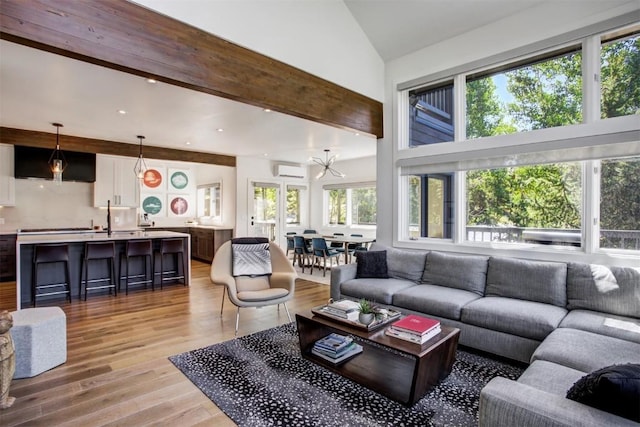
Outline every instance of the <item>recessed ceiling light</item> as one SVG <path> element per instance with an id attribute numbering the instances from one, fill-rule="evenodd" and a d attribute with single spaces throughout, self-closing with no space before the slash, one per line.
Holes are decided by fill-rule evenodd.
<path id="1" fill-rule="evenodd" d="M 147 82 L 151 84 L 154 84 L 158 82 L 156 80 L 152 78 L 149 78 L 145 80 L 147 81 Z"/>
<path id="2" fill-rule="evenodd" d="M 127 113 L 127 111 L 120 109 L 122 110 L 118 110 L 118 113 L 122 115 L 126 115 Z"/>
<path id="3" fill-rule="evenodd" d="M 191 145 L 191 142 L 190 141 L 186 141 L 186 145 Z"/>
<path id="4" fill-rule="evenodd" d="M 219 132 L 223 132 L 225 130 L 222 128 L 217 128 L 216 130 Z"/>
<path id="5" fill-rule="evenodd" d="M 268 153 L 263 153 L 263 156 L 266 157 L 268 156 Z"/>
<path id="6" fill-rule="evenodd" d="M 360 136 L 360 133 L 357 133 L 356 131 L 355 136 Z"/>
<path id="7" fill-rule="evenodd" d="M 271 110 L 267 108 L 264 108 L 263 111 L 269 113 L 267 112 L 271 112 Z"/>

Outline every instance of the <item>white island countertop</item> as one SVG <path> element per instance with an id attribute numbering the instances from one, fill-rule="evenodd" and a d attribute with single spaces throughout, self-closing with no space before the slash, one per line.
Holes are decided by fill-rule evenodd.
<path id="1" fill-rule="evenodd" d="M 170 231 L 163 231 L 159 230 L 155 231 L 139 230 L 141 231 L 113 231 L 110 237 L 106 232 L 86 233 L 40 234 L 18 235 L 17 240 L 17 245 L 26 244 L 68 243 L 79 242 L 104 241 L 120 241 L 144 239 L 159 239 L 175 237 L 178 238 L 190 237 L 189 233 L 182 233 Z"/>

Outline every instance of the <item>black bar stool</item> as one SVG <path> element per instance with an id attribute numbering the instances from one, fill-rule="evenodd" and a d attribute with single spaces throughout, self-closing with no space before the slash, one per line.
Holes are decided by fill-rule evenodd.
<path id="1" fill-rule="evenodd" d="M 106 289 L 113 290 L 115 296 L 117 296 L 117 288 L 115 282 L 116 277 L 115 272 L 115 246 L 114 242 L 85 242 L 84 256 L 81 263 L 81 278 L 80 282 L 81 292 L 84 283 L 84 300 L 87 301 L 87 295 L 89 290 Z M 89 279 L 89 265 L 91 261 L 95 266 L 95 261 L 106 261 L 109 272 L 109 277 Z M 108 285 L 103 283 L 108 281 Z"/>
<path id="2" fill-rule="evenodd" d="M 66 294 L 69 302 L 71 302 L 71 296 L 68 249 L 68 245 L 64 244 L 57 244 L 53 245 L 37 245 L 34 251 L 32 281 L 32 294 L 31 301 L 34 308 L 36 304 L 37 297 L 45 296 L 49 295 Z M 61 283 L 56 283 L 38 284 L 38 265 L 47 263 L 63 263 L 64 267 L 65 281 Z"/>
<path id="3" fill-rule="evenodd" d="M 128 296 L 129 285 L 145 284 L 145 289 L 150 282 L 153 290 L 154 290 L 153 274 L 148 278 L 148 272 L 153 266 L 153 262 L 152 258 L 153 252 L 151 240 L 129 240 L 126 244 L 125 251 L 120 254 L 119 268 L 120 276 L 118 288 L 119 290 L 123 279 L 125 280 L 125 291 Z M 144 274 L 129 275 L 129 262 L 131 258 L 142 258 L 144 265 Z M 125 260 L 125 265 L 124 276 L 122 265 Z M 144 279 L 130 282 L 130 279 L 139 279 L 142 278 Z M 147 261 L 150 268 L 147 268 Z"/>
<path id="4" fill-rule="evenodd" d="M 188 286 L 188 272 L 185 260 L 183 239 L 162 239 L 160 243 L 160 249 L 156 251 L 156 255 L 154 258 L 154 264 L 156 258 L 160 257 L 160 288 L 162 289 L 163 284 L 165 281 L 182 279 L 185 286 Z M 174 259 L 174 264 L 175 270 L 171 270 L 165 271 L 164 267 L 165 255 L 172 255 Z M 182 267 L 182 272 L 180 272 L 180 264 Z"/>

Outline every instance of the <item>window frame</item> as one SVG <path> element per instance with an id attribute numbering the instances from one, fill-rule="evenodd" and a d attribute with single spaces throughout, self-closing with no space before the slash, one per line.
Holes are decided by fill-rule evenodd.
<path id="1" fill-rule="evenodd" d="M 353 223 L 352 219 L 353 207 L 353 190 L 368 188 L 377 189 L 376 182 L 370 181 L 365 182 L 359 182 L 332 184 L 327 184 L 322 186 L 323 198 L 323 226 L 329 228 L 348 228 L 371 229 L 377 229 L 377 219 L 375 224 L 365 224 Z M 345 222 L 344 224 L 337 223 L 331 225 L 329 212 L 330 208 L 330 201 L 329 192 L 332 190 L 341 190 L 345 190 L 346 203 Z M 376 220 L 377 218 L 377 194 L 376 196 Z"/>
<path id="2" fill-rule="evenodd" d="M 577 250 L 582 254 L 604 255 L 608 253 L 637 256 L 637 251 L 599 247 L 599 159 L 633 156 L 640 154 L 640 143 L 629 135 L 638 131 L 637 115 L 600 119 L 600 90 L 598 77 L 600 70 L 600 42 L 604 42 L 607 33 L 624 31 L 623 26 L 612 26 L 607 28 L 588 28 L 579 36 L 554 38 L 540 43 L 483 60 L 483 65 L 469 64 L 397 85 L 396 111 L 398 126 L 397 143 L 393 147 L 395 158 L 394 189 L 397 193 L 393 237 L 394 243 L 405 247 L 423 247 L 427 242 L 431 248 L 462 245 L 473 251 L 473 247 L 489 247 L 494 250 L 521 250 L 525 253 L 536 252 L 564 252 Z M 583 173 L 583 192 L 582 248 L 547 246 L 532 248 L 525 245 L 484 245 L 466 240 L 466 168 L 462 164 L 485 158 L 504 159 L 510 156 L 534 158 L 549 150 L 559 150 L 567 148 L 571 154 L 565 157 L 558 153 L 556 161 L 582 161 Z M 502 67 L 508 68 L 519 61 L 540 56 L 542 51 L 545 57 L 553 56 L 553 52 L 565 49 L 580 42 L 582 53 L 582 112 L 583 120 L 581 124 L 535 130 L 502 136 L 496 136 L 466 140 L 466 95 L 464 86 L 468 75 L 478 74 L 488 69 Z M 408 179 L 403 179 L 410 175 L 417 175 L 426 170 L 437 172 L 455 172 L 454 234 L 452 240 L 409 237 Z M 455 136 L 453 142 L 409 147 L 409 92 L 424 87 L 437 87 L 452 78 L 454 82 L 454 109 Z M 581 150 L 594 152 L 583 158 L 572 158 Z M 637 23 L 625 24 L 627 28 L 637 29 Z M 606 152 L 614 146 L 614 153 Z M 607 22 L 619 22 L 614 18 Z M 598 144 L 593 139 L 600 139 Z"/>

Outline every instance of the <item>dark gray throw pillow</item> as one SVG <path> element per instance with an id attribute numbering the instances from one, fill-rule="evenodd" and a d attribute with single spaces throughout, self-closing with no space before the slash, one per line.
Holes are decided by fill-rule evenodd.
<path id="1" fill-rule="evenodd" d="M 368 251 L 364 252 L 356 252 L 357 265 L 356 278 L 388 278 L 387 259 L 387 255 L 386 251 Z"/>
<path id="2" fill-rule="evenodd" d="M 625 364 L 609 366 L 593 372 L 583 377 L 574 384 L 569 390 L 566 397 L 570 399 L 607 412 L 638 422 L 640 422 L 640 364 Z"/>

